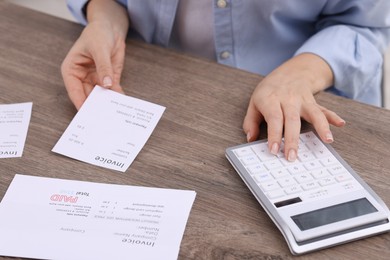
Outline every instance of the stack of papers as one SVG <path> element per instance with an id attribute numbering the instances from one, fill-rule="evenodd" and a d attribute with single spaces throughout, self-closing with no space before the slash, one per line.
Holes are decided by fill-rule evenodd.
<path id="1" fill-rule="evenodd" d="M 196 195 L 194 191 L 165 189 L 95 183 L 19 175 L 15 176 L 0 204 L 0 255 L 44 259 L 177 259 L 183 234 L 190 211 Z M 165 107 L 124 95 L 96 86 L 54 147 L 52 151 L 87 163 L 123 172 L 127 170 L 150 136 L 164 112 Z M 32 103 L 0 105 L 0 158 L 21 157 L 31 115 Z"/>

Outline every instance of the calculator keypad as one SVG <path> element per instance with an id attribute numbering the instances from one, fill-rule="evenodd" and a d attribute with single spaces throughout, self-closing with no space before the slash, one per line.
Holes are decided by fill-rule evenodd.
<path id="1" fill-rule="evenodd" d="M 300 141 L 297 160 L 294 162 L 290 162 L 285 159 L 282 148 L 276 156 L 270 153 L 266 142 L 251 144 L 232 150 L 254 181 L 266 195 L 273 202 L 299 197 L 303 200 L 312 200 L 323 197 L 342 193 L 362 188 L 360 185 L 343 165 L 313 132 L 300 134 Z"/>

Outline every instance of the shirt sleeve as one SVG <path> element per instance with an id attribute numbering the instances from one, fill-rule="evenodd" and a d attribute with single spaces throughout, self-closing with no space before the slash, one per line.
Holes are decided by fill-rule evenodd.
<path id="1" fill-rule="evenodd" d="M 329 1 L 323 10 L 322 18 L 316 23 L 316 33 L 311 37 L 297 50 L 296 54 L 308 52 L 316 54 L 325 60 L 330 66 L 334 74 L 335 81 L 334 86 L 335 90 L 348 97 L 378 106 L 381 104 L 381 85 L 382 77 L 383 55 L 390 39 L 390 1 L 386 0 L 381 1 L 365 0 L 344 1 Z"/>
<path id="2" fill-rule="evenodd" d="M 87 24 L 87 20 L 85 15 L 84 10 L 85 5 L 90 1 L 88 0 L 67 0 L 67 6 L 70 11 L 77 21 L 82 24 L 85 25 Z"/>
<path id="3" fill-rule="evenodd" d="M 89 0 L 67 0 L 67 6 L 70 11 L 75 18 L 78 22 L 84 25 L 86 25 L 88 22 L 86 18 L 85 7 Z M 126 6 L 126 0 L 118 0 L 116 1 L 124 6 Z"/>

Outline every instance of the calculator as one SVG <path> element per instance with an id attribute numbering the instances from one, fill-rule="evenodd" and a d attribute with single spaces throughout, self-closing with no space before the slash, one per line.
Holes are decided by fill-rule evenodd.
<path id="1" fill-rule="evenodd" d="M 322 142 L 314 132 L 301 133 L 297 160 L 289 163 L 284 156 L 283 143 L 278 154 L 274 155 L 269 152 L 267 140 L 263 140 L 240 145 L 226 149 L 226 157 L 261 205 L 282 233 L 292 254 L 301 254 L 390 231 L 390 211 L 381 199 L 340 156 L 330 145 Z"/>

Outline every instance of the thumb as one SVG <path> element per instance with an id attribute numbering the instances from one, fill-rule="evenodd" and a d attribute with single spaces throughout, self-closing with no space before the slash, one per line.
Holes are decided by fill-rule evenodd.
<path id="1" fill-rule="evenodd" d="M 105 88 L 111 88 L 113 85 L 113 71 L 111 59 L 110 54 L 108 50 L 102 50 L 94 54 L 93 57 L 94 60 L 99 81 L 98 84 Z"/>

